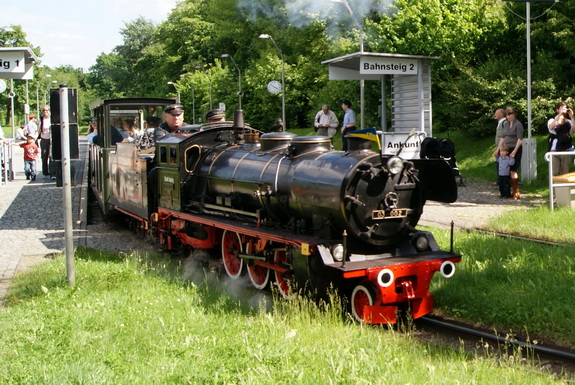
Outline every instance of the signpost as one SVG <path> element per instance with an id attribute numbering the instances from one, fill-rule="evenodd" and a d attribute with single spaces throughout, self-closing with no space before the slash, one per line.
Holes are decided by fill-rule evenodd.
<path id="1" fill-rule="evenodd" d="M 15 95 L 13 88 L 13 79 L 24 80 L 29 80 L 33 79 L 33 65 L 37 58 L 33 51 L 28 47 L 0 47 L 0 79 L 10 79 L 10 91 L 9 95 L 11 103 L 12 123 L 12 138 L 15 139 L 14 99 Z"/>
<path id="2" fill-rule="evenodd" d="M 66 84 L 62 84 L 59 89 L 60 109 L 60 113 L 61 147 L 61 151 L 63 183 L 63 203 L 64 213 L 65 235 L 65 245 L 66 263 L 67 279 L 70 286 L 75 287 L 75 271 L 74 256 L 73 233 L 72 210 L 71 175 L 70 161 L 71 163 L 70 151 L 69 118 L 68 88 Z"/>

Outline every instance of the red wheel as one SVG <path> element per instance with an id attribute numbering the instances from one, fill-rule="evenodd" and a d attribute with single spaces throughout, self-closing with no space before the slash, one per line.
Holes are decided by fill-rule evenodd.
<path id="1" fill-rule="evenodd" d="M 238 279 L 241 274 L 243 266 L 243 260 L 237 255 L 242 252 L 242 247 L 240 235 L 236 233 L 225 230 L 222 236 L 222 258 L 226 272 L 231 279 Z"/>
<path id="2" fill-rule="evenodd" d="M 270 274 L 269 269 L 256 265 L 248 266 L 248 273 L 250 280 L 255 288 L 262 290 L 268 285 L 269 281 Z"/>
<path id="3" fill-rule="evenodd" d="M 289 300 L 295 298 L 296 294 L 295 289 L 295 284 L 293 274 L 289 272 L 283 273 L 275 270 L 275 276 L 276 284 L 282 297 Z M 277 250 L 274 255 L 274 262 L 287 268 L 291 270 L 292 267 L 290 263 L 285 250 Z"/>
<path id="4" fill-rule="evenodd" d="M 363 285 L 357 285 L 354 289 L 351 296 L 351 306 L 352 314 L 354 318 L 357 322 L 364 322 L 366 314 L 364 312 L 364 306 L 373 306 L 375 297 L 372 291 L 367 287 Z"/>

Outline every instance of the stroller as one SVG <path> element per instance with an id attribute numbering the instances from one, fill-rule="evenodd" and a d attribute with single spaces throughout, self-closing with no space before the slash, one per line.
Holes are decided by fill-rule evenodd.
<path id="1" fill-rule="evenodd" d="M 454 176 L 459 178 L 459 186 L 465 186 L 463 178 L 457 165 L 457 162 L 455 156 L 455 147 L 453 141 L 448 138 L 443 139 L 439 139 L 432 137 L 426 137 L 421 144 L 420 159 L 443 159 L 451 166 Z"/>

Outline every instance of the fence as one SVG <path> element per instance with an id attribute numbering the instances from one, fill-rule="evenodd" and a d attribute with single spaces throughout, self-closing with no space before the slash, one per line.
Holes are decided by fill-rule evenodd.
<path id="1" fill-rule="evenodd" d="M 8 144 L 4 143 L 5 142 L 0 143 L 0 170 L 1 178 L 0 176 L 1 181 L 0 185 L 3 185 L 7 183 L 7 181 L 14 179 L 13 164 L 12 160 L 13 158 L 13 150 L 10 144 L 13 140 L 8 140 L 9 142 Z"/>
<path id="2" fill-rule="evenodd" d="M 572 173 L 574 182 L 554 182 L 554 179 L 559 176 L 553 176 L 553 165 L 554 159 L 556 162 L 556 156 L 563 155 L 567 155 L 575 158 L 575 151 L 562 151 L 560 152 L 548 152 L 544 155 L 544 159 L 549 163 L 549 208 L 552 212 L 554 208 L 555 194 L 555 188 L 559 188 L 564 187 L 566 188 L 575 187 L 575 173 Z M 569 188 L 569 196 L 570 194 L 570 190 Z M 568 199 L 571 200 L 571 198 Z"/>

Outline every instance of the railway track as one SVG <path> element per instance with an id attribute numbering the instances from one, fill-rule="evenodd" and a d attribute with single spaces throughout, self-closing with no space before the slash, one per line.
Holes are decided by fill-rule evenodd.
<path id="1" fill-rule="evenodd" d="M 531 242 L 548 246 L 567 247 L 575 248 L 575 244 L 564 243 L 532 238 L 510 234 L 496 232 L 479 228 L 467 231 L 472 231 L 483 234 L 490 235 L 502 238 Z"/>
<path id="2" fill-rule="evenodd" d="M 491 352 L 496 352 L 507 355 L 516 355 L 520 353 L 524 359 L 531 360 L 535 364 L 550 370 L 561 376 L 568 372 L 571 376 L 575 375 L 575 350 L 566 347 L 554 346 L 543 343 L 534 343 L 522 340 L 509 334 L 497 334 L 478 329 L 472 326 L 431 316 L 425 316 L 415 321 L 415 324 L 418 329 L 424 332 L 442 336 L 446 336 L 451 340 L 456 342 L 460 348 L 461 341 L 465 341 L 466 346 L 471 347 L 484 346 L 488 342 L 492 348 Z"/>

